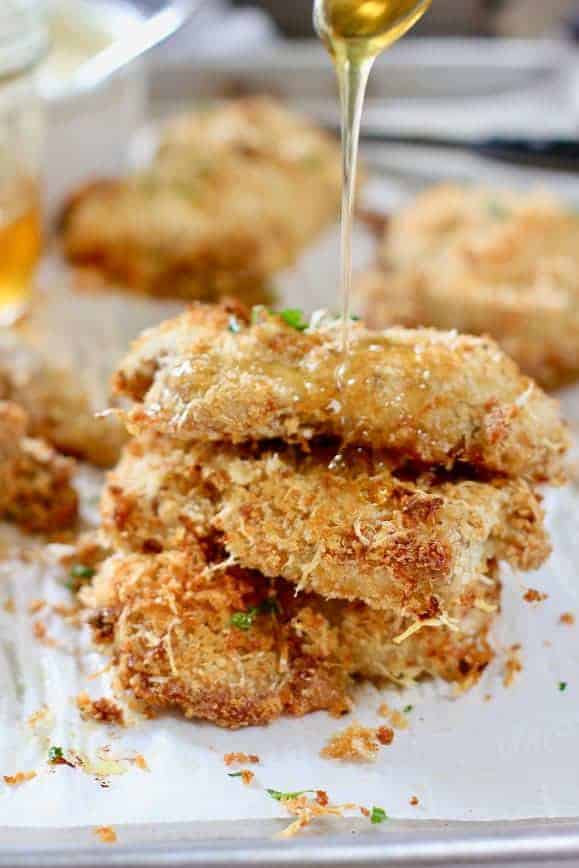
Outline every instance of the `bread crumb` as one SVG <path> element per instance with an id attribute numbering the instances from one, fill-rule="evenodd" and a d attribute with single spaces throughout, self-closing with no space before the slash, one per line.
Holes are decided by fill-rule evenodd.
<path id="1" fill-rule="evenodd" d="M 414 795 L 410 798 L 409 803 L 412 806 L 417 806 L 421 803 L 419 803 L 419 799 Z"/>
<path id="2" fill-rule="evenodd" d="M 521 645 L 515 644 L 508 649 L 508 653 L 503 670 L 503 684 L 506 688 L 512 686 L 516 677 L 523 670 L 523 665 L 520 656 Z"/>
<path id="3" fill-rule="evenodd" d="M 92 720 L 92 721 L 123 726 L 125 725 L 125 719 L 123 710 L 111 699 L 104 697 L 94 700 L 92 700 L 86 691 L 82 691 L 76 698 L 76 703 L 81 715 L 82 719 L 86 721 Z"/>
<path id="4" fill-rule="evenodd" d="M 317 791 L 315 799 L 310 799 L 305 795 L 301 795 L 294 798 L 282 800 L 283 806 L 293 815 L 298 818 L 279 834 L 280 838 L 290 838 L 295 836 L 304 828 L 310 825 L 313 819 L 326 816 L 333 816 L 342 817 L 344 810 L 358 808 L 356 804 L 331 805 L 327 794 L 323 791 Z"/>
<path id="5" fill-rule="evenodd" d="M 529 603 L 538 603 L 548 599 L 548 594 L 542 592 L 536 589 L 532 588 L 528 588 L 523 596 L 524 600 Z"/>
<path id="6" fill-rule="evenodd" d="M 382 726 L 376 729 L 376 736 L 381 745 L 389 745 L 393 742 L 394 736 L 393 730 L 389 727 L 385 726 Z"/>
<path id="7" fill-rule="evenodd" d="M 409 724 L 407 717 L 401 712 L 397 710 L 393 710 L 390 714 L 390 721 L 392 725 L 395 729 L 403 730 L 408 728 Z"/>
<path id="8" fill-rule="evenodd" d="M 112 827 L 108 826 L 100 826 L 95 828 L 95 834 L 98 836 L 102 843 L 106 843 L 111 844 L 117 842 L 117 835 L 115 831 Z"/>
<path id="9" fill-rule="evenodd" d="M 52 723 L 52 713 L 49 707 L 45 704 L 38 709 L 37 711 L 32 713 L 27 719 L 27 725 L 33 729 L 35 729 L 40 724 L 45 724 Z"/>
<path id="10" fill-rule="evenodd" d="M 559 621 L 562 624 L 566 625 L 571 626 L 575 624 L 575 615 L 571 612 L 566 612 L 561 614 Z"/>
<path id="11" fill-rule="evenodd" d="M 353 723 L 342 731 L 332 735 L 320 754 L 324 758 L 357 761 L 370 761 L 376 758 L 379 748 L 376 734 L 376 730 Z"/>
<path id="12" fill-rule="evenodd" d="M 387 718 L 395 729 L 405 730 L 409 725 L 408 719 L 400 710 L 391 709 L 385 702 L 378 707 L 377 713 L 382 717 Z M 407 706 L 407 710 L 412 710 L 412 706 Z"/>
<path id="13" fill-rule="evenodd" d="M 231 752 L 224 755 L 223 759 L 226 766 L 231 766 L 235 764 L 257 764 L 261 761 L 258 755 L 248 754 L 241 752 Z"/>
<path id="14" fill-rule="evenodd" d="M 31 600 L 28 606 L 28 610 L 29 614 L 34 614 L 38 613 L 41 609 L 45 607 L 46 603 L 44 600 L 37 598 L 32 600 Z"/>
<path id="15" fill-rule="evenodd" d="M 29 781 L 37 777 L 37 772 L 33 771 L 27 772 L 19 772 L 13 775 L 4 775 L 3 779 L 6 784 L 10 786 L 19 786 L 24 783 Z"/>
<path id="16" fill-rule="evenodd" d="M 6 599 L 6 600 L 3 605 L 3 608 L 6 613 L 13 614 L 15 611 L 15 606 L 14 599 L 10 597 L 10 598 Z"/>
<path id="17" fill-rule="evenodd" d="M 492 700 L 492 695 L 488 693 L 484 695 L 483 700 L 486 702 L 488 702 Z"/>
<path id="18" fill-rule="evenodd" d="M 32 623 L 32 628 L 34 636 L 39 642 L 48 647 L 56 647 L 58 643 L 57 644 L 56 640 L 48 635 L 46 624 L 44 622 L 37 620 Z"/>
<path id="19" fill-rule="evenodd" d="M 133 760 L 135 765 L 139 768 L 144 771 L 150 771 L 149 767 L 144 756 L 140 754 L 136 754 Z"/>
<path id="20" fill-rule="evenodd" d="M 241 769 L 241 779 L 243 784 L 247 786 L 251 784 L 255 776 L 253 772 L 247 769 Z"/>

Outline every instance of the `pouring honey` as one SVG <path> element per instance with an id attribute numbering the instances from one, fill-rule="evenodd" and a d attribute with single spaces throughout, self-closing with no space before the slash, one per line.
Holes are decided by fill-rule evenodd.
<path id="1" fill-rule="evenodd" d="M 421 18 L 430 5 L 431 0 L 315 0 L 314 23 L 317 31 L 333 59 L 337 72 L 340 92 L 342 139 L 343 182 L 341 228 L 341 280 L 343 317 L 342 334 L 342 351 L 347 351 L 349 335 L 352 270 L 351 243 L 360 125 L 366 86 L 373 62 L 381 52 L 400 38 Z"/>

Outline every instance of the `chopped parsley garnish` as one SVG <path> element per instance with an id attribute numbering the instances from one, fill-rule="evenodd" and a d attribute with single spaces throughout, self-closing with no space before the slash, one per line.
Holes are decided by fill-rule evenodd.
<path id="1" fill-rule="evenodd" d="M 90 580 L 95 574 L 95 569 L 91 567 L 81 564 L 75 564 L 71 569 L 70 574 L 72 578 L 84 580 Z"/>
<path id="2" fill-rule="evenodd" d="M 230 620 L 231 625 L 241 630 L 246 631 L 252 627 L 257 615 L 262 614 L 276 614 L 280 611 L 276 600 L 272 598 L 267 598 L 261 602 L 259 606 L 253 606 L 244 611 L 239 611 L 232 614 Z"/>
<path id="3" fill-rule="evenodd" d="M 487 208 L 489 215 L 496 219 L 500 220 L 504 220 L 509 216 L 509 212 L 506 207 L 496 200 L 490 200 L 487 204 Z"/>
<path id="4" fill-rule="evenodd" d="M 69 589 L 74 591 L 78 590 L 81 585 L 91 580 L 96 572 L 94 568 L 81 564 L 76 564 L 71 567 L 69 580 L 66 584 Z"/>
<path id="5" fill-rule="evenodd" d="M 280 801 L 291 800 L 297 798 L 302 795 L 309 793 L 314 793 L 318 791 L 311 789 L 305 789 L 300 791 L 288 792 L 279 791 L 274 789 L 269 789 L 269 788 L 265 790 L 271 798 L 275 800 Z"/>
<path id="6" fill-rule="evenodd" d="M 235 334 L 239 333 L 241 330 L 241 326 L 236 316 L 232 314 L 229 317 L 228 330 Z"/>
<path id="7" fill-rule="evenodd" d="M 403 710 L 405 714 L 411 713 L 413 709 L 413 705 L 406 705 Z"/>
<path id="8" fill-rule="evenodd" d="M 64 761 L 64 756 L 63 749 L 58 746 L 51 746 L 48 750 L 48 762 L 52 764 L 57 764 Z"/>
<path id="9" fill-rule="evenodd" d="M 228 777 L 233 778 L 239 778 L 243 776 L 243 772 L 239 771 L 238 772 L 228 773 Z"/>
<path id="10" fill-rule="evenodd" d="M 232 614 L 230 620 L 231 625 L 243 631 L 248 631 L 253 625 L 255 618 L 259 611 L 256 607 L 252 607 L 245 612 L 239 611 Z"/>
<path id="11" fill-rule="evenodd" d="M 558 683 L 558 688 L 560 692 L 564 692 L 566 690 L 567 686 L 567 682 L 562 681 Z"/>
<path id="12" fill-rule="evenodd" d="M 293 309 L 289 308 L 281 311 L 279 314 L 280 318 L 289 326 L 300 332 L 308 328 L 309 324 L 307 320 L 304 317 L 304 312 L 300 309 Z"/>
<path id="13" fill-rule="evenodd" d="M 373 824 L 379 824 L 386 821 L 388 819 L 388 815 L 386 813 L 383 809 L 379 807 L 373 806 L 370 815 L 370 822 Z"/>

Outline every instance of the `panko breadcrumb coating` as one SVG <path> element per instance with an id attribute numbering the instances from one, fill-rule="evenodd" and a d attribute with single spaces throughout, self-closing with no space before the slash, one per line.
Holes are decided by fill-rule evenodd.
<path id="1" fill-rule="evenodd" d="M 370 326 L 380 328 L 390 325 L 431 326 L 493 336 L 522 369 L 546 388 L 552 388 L 579 377 L 579 215 L 559 199 L 543 192 L 517 193 L 468 186 L 440 185 L 423 192 L 388 221 L 379 254 L 379 268 L 359 278 L 356 304 Z"/>
<path id="2" fill-rule="evenodd" d="M 113 556 L 101 568 L 92 588 L 82 592 L 85 600 L 112 621 L 113 650 L 118 683 L 150 708 L 179 707 L 187 716 L 206 719 L 223 726 L 234 727 L 265 723 L 285 713 L 299 715 L 322 708 L 338 714 L 348 709 L 347 674 L 337 663 L 337 633 L 323 618 L 301 619 L 296 630 L 293 621 L 297 614 L 308 615 L 308 606 L 299 607 L 291 591 L 280 594 L 263 578 L 244 571 L 215 574 L 207 572 L 204 558 L 190 549 L 187 554 L 172 552 L 153 557 L 140 555 Z M 243 616 L 236 626 L 235 615 Z"/>
<path id="3" fill-rule="evenodd" d="M 386 455 L 351 449 L 342 452 L 336 462 L 336 446 L 304 455 L 296 449 L 254 451 L 216 445 L 179 444 L 156 435 L 131 441 L 117 469 L 110 474 L 102 503 L 103 530 L 116 548 L 148 553 L 196 546 L 198 539 L 216 539 L 234 561 L 274 579 L 278 576 L 325 597 L 359 600 L 375 607 L 419 615 L 438 614 L 472 578 L 485 570 L 489 560 L 506 560 L 521 569 L 536 569 L 550 553 L 539 500 L 525 481 L 498 479 L 488 483 L 440 478 L 433 474 L 412 475 L 399 468 Z"/>
<path id="4" fill-rule="evenodd" d="M 65 210 L 62 233 L 65 253 L 75 264 L 94 267 L 106 278 L 152 295 L 214 300 L 233 293 L 249 304 L 268 300 L 270 275 L 294 262 L 298 254 L 338 215 L 341 185 L 340 150 L 334 138 L 269 99 L 250 97 L 190 113 L 169 123 L 151 167 L 123 180 L 94 182 L 76 193 Z"/>
<path id="5" fill-rule="evenodd" d="M 569 438 L 560 420 L 557 403 L 545 395 L 491 340 L 460 336 L 455 333 L 394 328 L 382 332 L 369 330 L 359 323 L 352 323 L 350 347 L 346 359 L 340 349 L 340 322 L 329 318 L 304 330 L 295 329 L 279 316 L 257 311 L 256 323 L 246 326 L 241 316 L 231 330 L 225 310 L 212 311 L 195 307 L 175 319 L 143 334 L 118 370 L 115 381 L 117 390 L 139 402 L 128 415 L 128 427 L 133 434 L 149 430 L 186 440 L 242 442 L 278 438 L 306 446 L 313 438 L 331 434 L 350 444 L 387 449 L 407 459 L 450 467 L 463 462 L 483 470 L 541 481 L 558 481 L 562 474 L 561 463 Z"/>
<path id="6" fill-rule="evenodd" d="M 297 593 L 282 581 L 269 581 L 257 573 L 243 570 L 209 568 L 200 550 L 152 555 L 114 555 L 103 564 L 92 586 L 80 592 L 90 609 L 97 639 L 110 641 L 118 687 L 131 692 L 145 707 L 161 709 L 180 708 L 186 716 L 205 719 L 230 728 L 267 723 L 283 714 L 300 715 L 322 708 L 338 715 L 348 709 L 355 674 L 378 680 L 391 679 L 402 684 L 424 675 L 441 676 L 462 686 L 470 686 L 493 656 L 485 637 L 495 610 L 469 609 L 467 595 L 464 601 L 464 619 L 437 625 L 431 618 L 420 629 L 410 620 L 393 613 L 373 612 L 361 604 L 329 603 L 317 596 Z M 498 595 L 498 585 L 485 576 L 481 593 Z M 403 639 L 410 626 L 413 635 Z"/>
<path id="7" fill-rule="evenodd" d="M 25 412 L 12 402 L 0 402 L 0 516 L 14 522 L 27 531 L 49 533 L 71 527 L 76 521 L 78 510 L 78 496 L 72 484 L 74 462 L 60 455 L 44 441 L 26 436 L 28 422 Z"/>
<path id="8" fill-rule="evenodd" d="M 61 452 L 86 460 L 98 466 L 109 467 L 115 463 L 126 440 L 126 434 L 120 420 L 112 415 L 102 418 L 96 418 L 90 399 L 72 370 L 54 365 L 33 345 L 15 332 L 4 328 L 0 333 L 0 400 L 15 402 L 25 409 L 28 420 L 28 432 L 31 436 L 43 438 Z"/>

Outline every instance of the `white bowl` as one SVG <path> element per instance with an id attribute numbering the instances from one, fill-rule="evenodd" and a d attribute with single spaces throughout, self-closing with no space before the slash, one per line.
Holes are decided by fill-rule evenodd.
<path id="1" fill-rule="evenodd" d="M 91 89 L 79 89 L 73 74 L 77 66 L 100 50 L 119 41 L 130 40 L 132 30 L 144 20 L 137 10 L 122 0 L 104 0 L 92 5 L 76 0 L 58 0 L 54 13 L 59 19 L 53 51 L 40 70 L 40 89 L 46 112 L 45 166 L 49 168 L 44 177 L 45 200 L 48 217 L 53 216 L 68 193 L 79 184 L 100 176 L 118 174 L 125 162 L 128 143 L 145 118 L 146 102 L 145 63 L 137 58 L 107 80 Z M 71 39 L 68 48 L 64 36 L 69 26 Z"/>

